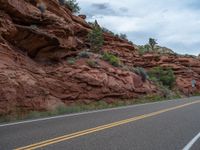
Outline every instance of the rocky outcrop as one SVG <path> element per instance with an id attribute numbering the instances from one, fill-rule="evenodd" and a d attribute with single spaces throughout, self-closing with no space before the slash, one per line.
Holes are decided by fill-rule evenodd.
<path id="1" fill-rule="evenodd" d="M 79 52 L 89 48 L 90 46 L 87 41 L 88 32 L 91 31 L 91 27 L 86 21 L 84 15 L 78 16 L 74 16 L 70 10 L 66 7 L 60 6 L 58 0 L 43 0 L 47 7 L 47 9 L 44 14 L 40 13 L 35 4 L 28 0 L 0 0 L 0 92 L 0 115 L 11 114 L 18 112 L 25 112 L 33 110 L 49 110 L 61 105 L 67 105 L 78 101 L 87 103 L 92 101 L 124 99 L 136 98 L 142 95 L 158 93 L 159 89 L 150 81 L 142 81 L 141 77 L 134 73 L 129 71 L 125 71 L 121 68 L 117 68 L 110 65 L 104 61 L 97 55 L 93 54 L 88 58 L 80 58 L 71 64 L 66 60 L 70 57 L 76 57 Z M 177 86 L 184 92 L 189 87 L 191 79 L 195 78 L 198 84 L 200 83 L 199 74 L 199 60 L 175 56 L 173 55 L 161 56 L 154 54 L 148 54 L 141 57 L 138 54 L 135 46 L 127 41 L 123 40 L 106 33 L 104 33 L 104 43 L 103 50 L 111 52 L 118 56 L 125 65 L 130 66 L 143 67 L 147 69 L 158 65 L 171 67 L 175 70 L 177 77 Z M 98 63 L 98 67 L 92 67 L 88 65 L 88 61 L 94 61 Z M 191 75 L 187 72 L 190 63 Z M 196 89 L 200 90 L 199 85 Z"/>
<path id="2" fill-rule="evenodd" d="M 68 65 L 66 59 L 70 56 L 76 56 L 80 51 L 89 47 L 87 43 L 87 35 L 91 28 L 87 23 L 84 16 L 74 16 L 68 8 L 59 5 L 58 0 L 44 0 L 47 7 L 46 12 L 41 15 L 40 11 L 36 8 L 35 4 L 27 0 L 0 0 L 0 47 L 0 107 L 0 114 L 11 114 L 18 111 L 43 110 L 52 109 L 58 105 L 66 104 L 78 101 L 92 101 L 121 98 L 130 98 L 137 97 L 142 94 L 151 93 L 155 92 L 156 87 L 149 82 L 142 82 L 141 77 L 133 73 L 124 71 L 118 68 L 114 68 L 101 60 L 99 60 L 100 66 L 98 69 L 88 67 L 86 60 L 81 60 L 72 65 Z M 105 47 L 116 47 L 122 49 L 135 49 L 132 45 L 123 42 L 123 40 L 105 34 Z M 56 61 L 60 63 L 53 64 Z"/>
<path id="3" fill-rule="evenodd" d="M 21 0 L 10 0 L 6 1 L 2 0 L 0 2 L 2 11 L 1 14 L 1 23 L 3 26 L 4 32 L 2 32 L 2 36 L 11 44 L 27 53 L 30 57 L 36 60 L 43 61 L 52 60 L 57 60 L 65 57 L 71 55 L 72 51 L 77 51 L 85 47 L 84 41 L 90 27 L 83 19 L 79 17 L 73 16 L 69 10 L 64 7 L 61 7 L 58 2 L 54 0 L 46 1 L 47 9 L 42 18 L 40 11 L 34 6 L 34 5 L 27 1 Z"/>
<path id="4" fill-rule="evenodd" d="M 188 95 L 188 93 L 195 92 L 200 92 L 200 60 L 196 58 L 170 54 L 161 55 L 153 53 L 149 53 L 142 56 L 138 56 L 134 58 L 132 64 L 135 66 L 139 66 L 147 69 L 148 70 L 154 67 L 160 66 L 163 67 L 167 67 L 172 68 L 176 76 L 176 85 L 178 89 L 186 95 Z M 192 80 L 195 80 L 196 82 L 196 88 L 193 89 L 192 86 Z"/>
<path id="5" fill-rule="evenodd" d="M 0 94 L 0 114 L 14 113 L 19 110 L 25 111 L 38 110 L 48 110 L 62 104 L 67 104 L 75 102 L 86 102 L 102 100 L 135 98 L 143 94 L 152 93 L 156 93 L 156 87 L 149 82 L 150 81 L 143 82 L 140 76 L 133 73 L 116 68 L 103 61 L 92 56 L 87 59 L 78 59 L 73 65 L 69 65 L 66 61 L 52 65 L 45 65 L 39 64 L 16 49 L 14 49 L 5 43 L 0 45 Z M 98 68 L 92 68 L 87 65 L 88 60 L 98 61 Z"/>

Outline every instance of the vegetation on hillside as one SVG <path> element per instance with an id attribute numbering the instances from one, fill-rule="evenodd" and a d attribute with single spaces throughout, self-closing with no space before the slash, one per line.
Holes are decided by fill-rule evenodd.
<path id="1" fill-rule="evenodd" d="M 170 89 L 172 89 L 175 83 L 175 79 L 176 81 L 175 76 L 173 70 L 170 68 L 155 67 L 151 69 L 148 73 L 149 76 L 151 80 L 156 81 L 154 82 L 158 82 L 164 86 Z"/>
<path id="2" fill-rule="evenodd" d="M 102 27 L 102 31 L 105 33 L 107 33 L 113 36 L 116 36 L 115 33 L 108 29 L 104 27 Z"/>
<path id="3" fill-rule="evenodd" d="M 99 65 L 98 61 L 94 60 L 87 60 L 86 62 L 89 67 L 94 68 L 98 68 L 99 66 Z"/>
<path id="4" fill-rule="evenodd" d="M 149 38 L 149 46 L 150 46 L 152 51 L 154 51 L 154 49 L 156 45 L 157 44 L 159 43 L 156 42 L 157 40 L 153 38 Z"/>
<path id="5" fill-rule="evenodd" d="M 141 77 L 143 82 L 144 82 L 148 79 L 148 75 L 144 68 L 138 67 L 134 68 L 130 70 L 132 71 Z"/>
<path id="6" fill-rule="evenodd" d="M 73 13 L 79 13 L 80 12 L 80 8 L 78 2 L 75 0 L 59 0 L 60 5 L 67 5 Z"/>
<path id="7" fill-rule="evenodd" d="M 79 58 L 91 58 L 89 57 L 93 54 L 91 52 L 87 51 L 81 51 L 78 55 Z"/>
<path id="8" fill-rule="evenodd" d="M 127 37 L 127 35 L 122 33 L 120 33 L 119 38 L 123 39 L 124 40 L 128 40 Z"/>
<path id="9" fill-rule="evenodd" d="M 139 46 L 138 47 L 138 51 L 140 55 L 142 55 L 146 53 L 151 52 L 151 51 L 156 52 L 156 45 L 159 44 L 155 41 L 158 41 L 153 38 L 149 38 L 148 44 L 143 45 Z"/>
<path id="10" fill-rule="evenodd" d="M 92 31 L 88 34 L 88 39 L 90 43 L 90 46 L 92 47 L 90 47 L 92 51 L 97 52 L 101 51 L 102 49 L 103 44 L 104 42 L 103 33 L 101 28 L 98 24 L 96 20 L 95 23 L 94 23 Z"/>
<path id="11" fill-rule="evenodd" d="M 179 55 L 177 54 L 172 50 L 166 47 L 164 47 L 157 45 L 158 43 L 156 42 L 158 41 L 152 38 L 149 38 L 149 40 L 147 44 L 143 45 L 139 45 L 138 47 L 138 51 L 141 56 L 145 54 L 145 53 L 154 52 L 152 53 L 157 53 L 162 55 L 164 54 L 168 54 Z"/>
<path id="12" fill-rule="evenodd" d="M 112 65 L 116 67 L 119 67 L 120 65 L 120 59 L 114 55 L 107 52 L 105 52 L 102 57 L 103 59 L 103 60 L 107 61 Z"/>
<path id="13" fill-rule="evenodd" d="M 117 34 L 108 29 L 104 27 L 102 27 L 102 31 L 105 33 L 107 33 L 115 37 L 119 38 L 128 42 L 129 42 L 129 44 L 133 45 L 133 42 L 128 39 L 127 35 L 123 33 Z M 91 22 L 88 24 L 93 24 Z"/>
<path id="14" fill-rule="evenodd" d="M 144 45 L 138 46 L 139 49 L 138 50 L 139 54 L 142 55 L 150 51 L 150 46 L 148 44 Z"/>
<path id="15" fill-rule="evenodd" d="M 16 116 L 0 116 L 0 123 L 5 122 L 17 121 L 30 119 L 34 119 L 47 117 L 59 115 L 75 113 L 88 111 L 102 109 L 119 107 L 124 106 L 132 105 L 136 104 L 140 104 L 150 102 L 154 102 L 162 100 L 164 98 L 158 95 L 147 95 L 136 99 L 127 100 L 115 99 L 112 103 L 101 100 L 95 102 L 91 102 L 88 104 L 83 103 L 79 102 L 76 102 L 73 104 L 66 106 L 63 105 L 59 106 L 53 110 L 49 111 L 32 111 L 26 114 L 23 114 L 19 112 L 14 115 Z"/>

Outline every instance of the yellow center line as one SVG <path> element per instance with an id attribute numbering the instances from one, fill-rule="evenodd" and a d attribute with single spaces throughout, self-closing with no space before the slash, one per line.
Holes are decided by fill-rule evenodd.
<path id="1" fill-rule="evenodd" d="M 81 131 L 70 134 L 67 134 L 63 136 L 60 136 L 56 138 L 54 138 L 40 142 L 23 147 L 15 149 L 16 150 L 32 150 L 54 144 L 61 142 L 78 137 L 92 133 L 107 129 L 111 128 L 125 124 L 136 121 L 147 118 L 161 114 L 167 112 L 178 109 L 194 104 L 200 103 L 200 101 L 194 101 L 196 102 L 192 102 L 177 106 L 169 108 L 154 112 L 147 114 L 142 115 L 127 119 L 115 122 L 100 126 L 93 128 L 88 129 Z"/>

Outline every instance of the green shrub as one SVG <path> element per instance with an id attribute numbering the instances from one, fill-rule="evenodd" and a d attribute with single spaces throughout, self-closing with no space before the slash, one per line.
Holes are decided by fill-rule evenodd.
<path id="1" fill-rule="evenodd" d="M 125 34 L 120 33 L 119 38 L 124 39 L 122 40 L 127 40 L 127 35 Z"/>
<path id="2" fill-rule="evenodd" d="M 159 101 L 163 100 L 163 97 L 159 95 L 153 94 L 149 94 L 151 95 L 147 95 L 142 98 L 149 101 Z"/>
<path id="3" fill-rule="evenodd" d="M 170 98 L 173 99 L 177 99 L 182 98 L 182 96 L 179 90 L 175 89 L 177 90 L 172 91 L 174 92 L 174 95 Z"/>
<path id="4" fill-rule="evenodd" d="M 75 105 L 71 105 L 73 106 L 62 106 L 57 108 L 56 110 L 57 112 L 56 111 L 57 115 L 60 114 L 65 114 L 79 112 L 84 110 L 80 107 L 82 106 L 76 105 L 78 106 Z"/>
<path id="5" fill-rule="evenodd" d="M 96 101 L 95 107 L 98 108 L 108 108 L 108 103 L 104 102 L 106 101 L 101 100 L 97 102 Z"/>
<path id="6" fill-rule="evenodd" d="M 148 75 L 146 71 L 145 72 L 144 68 L 138 67 L 137 68 L 133 68 L 133 72 L 139 75 L 140 76 L 141 76 L 143 82 L 144 82 L 148 79 Z"/>
<path id="7" fill-rule="evenodd" d="M 123 65 L 122 66 L 122 70 L 127 71 L 132 71 L 129 66 Z"/>
<path id="8" fill-rule="evenodd" d="M 41 113 L 37 111 L 31 111 L 26 117 L 26 119 L 39 118 L 41 117 Z"/>
<path id="9" fill-rule="evenodd" d="M 114 55 L 107 52 L 105 52 L 102 57 L 103 59 L 103 60 L 107 61 L 112 65 L 116 67 L 119 67 L 120 66 L 120 62 L 119 58 Z"/>
<path id="10" fill-rule="evenodd" d="M 194 91 L 193 96 L 200 96 L 200 92 L 195 92 Z"/>
<path id="11" fill-rule="evenodd" d="M 144 55 L 146 53 L 150 51 L 150 47 L 147 43 L 146 45 L 139 46 L 138 49 L 139 47 L 138 51 L 140 55 Z"/>
<path id="12" fill-rule="evenodd" d="M 156 67 L 152 69 L 148 72 L 149 77 L 150 77 L 151 80 L 152 78 L 152 80 L 160 82 L 162 85 L 166 86 L 171 89 L 173 86 L 175 82 L 175 76 L 173 70 L 169 68 L 165 68 L 165 69 L 161 67 Z"/>
<path id="13" fill-rule="evenodd" d="M 129 41 L 128 40 L 129 44 L 133 45 L 135 44 L 131 41 Z"/>
<path id="14" fill-rule="evenodd" d="M 99 65 L 97 61 L 89 60 L 88 59 L 87 63 L 89 67 L 93 68 L 97 68 Z"/>
<path id="15" fill-rule="evenodd" d="M 90 58 L 90 57 L 92 53 L 87 51 L 81 51 L 78 55 L 79 58 Z"/>
<path id="16" fill-rule="evenodd" d="M 80 9 L 79 4 L 75 1 L 77 0 L 65 0 L 64 4 L 68 5 L 69 7 L 73 13 L 79 13 Z"/>
<path id="17" fill-rule="evenodd" d="M 115 34 L 111 31 L 108 29 L 104 27 L 102 27 L 102 31 L 105 33 L 107 33 L 113 36 L 115 36 Z"/>
<path id="18" fill-rule="evenodd" d="M 91 50 L 95 52 L 99 52 L 102 48 L 104 42 L 103 33 L 101 28 L 98 24 L 96 20 L 95 23 L 94 23 L 92 31 L 88 34 L 88 39 L 90 43 L 91 49 Z"/>
<path id="19" fill-rule="evenodd" d="M 67 63 L 70 65 L 72 65 L 76 63 L 76 59 L 71 57 L 72 58 L 68 58 L 67 61 Z"/>
<path id="20" fill-rule="evenodd" d="M 160 91 L 161 91 L 163 99 L 176 99 L 181 98 L 181 96 L 180 92 L 176 89 L 174 89 L 172 90 L 167 87 L 162 85 L 158 85 Z"/>
<path id="21" fill-rule="evenodd" d="M 159 88 L 162 93 L 164 98 L 169 98 L 169 100 L 172 96 L 172 91 L 170 90 L 166 87 L 162 85 L 160 86 L 159 87 Z"/>

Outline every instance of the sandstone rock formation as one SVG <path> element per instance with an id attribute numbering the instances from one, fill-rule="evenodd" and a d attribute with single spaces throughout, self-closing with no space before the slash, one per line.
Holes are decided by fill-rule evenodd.
<path id="1" fill-rule="evenodd" d="M 176 87 L 182 92 L 186 95 L 188 95 L 188 93 L 195 92 L 200 92 L 200 60 L 196 58 L 191 57 L 187 57 L 178 55 L 170 54 L 162 55 L 151 53 L 147 54 L 143 55 L 145 56 L 136 56 L 133 62 L 134 66 L 140 66 L 145 68 L 148 70 L 152 68 L 157 66 L 166 67 L 172 68 L 176 76 Z M 192 87 L 192 83 L 191 85 L 192 80 L 195 80 L 196 82 L 196 87 L 194 90 Z"/>
<path id="2" fill-rule="evenodd" d="M 94 54 L 88 58 L 80 58 L 73 64 L 69 64 L 66 60 L 70 57 L 77 57 L 78 53 L 90 47 L 87 41 L 87 33 L 91 30 L 91 26 L 86 22 L 85 17 L 72 15 L 71 11 L 67 8 L 59 5 L 58 0 L 42 0 L 47 4 L 47 9 L 42 18 L 40 12 L 33 3 L 28 0 L 0 0 L 0 115 L 11 114 L 21 111 L 25 112 L 33 110 L 48 110 L 53 109 L 59 105 L 67 105 L 71 103 L 79 101 L 88 103 L 92 101 L 105 100 L 125 99 L 136 98 L 142 95 L 155 93 L 159 91 L 155 85 L 149 81 L 143 82 L 140 76 L 132 72 L 126 71 L 120 68 L 113 67 Z M 153 54 L 148 54 L 143 56 L 139 56 L 135 47 L 127 41 L 126 41 L 105 33 L 104 36 L 105 41 L 103 51 L 109 51 L 120 57 L 121 61 L 128 66 L 143 67 L 147 69 L 158 65 L 171 67 L 175 70 L 177 77 L 177 85 L 179 89 L 186 93 L 190 85 L 191 79 L 195 78 L 198 84 L 197 90 L 200 90 L 200 61 L 192 58 L 179 57 L 174 55 L 160 56 Z M 88 60 L 98 61 L 98 67 L 94 68 L 87 65 Z"/>
<path id="3" fill-rule="evenodd" d="M 22 0 L 0 0 L 0 6 L 1 10 L 0 15 L 0 35 L 1 33 L 0 43 L 0 114 L 12 114 L 18 111 L 45 110 L 52 109 L 59 105 L 71 103 L 78 101 L 92 101 L 123 98 L 125 99 L 137 97 L 142 94 L 152 93 L 156 92 L 156 87 L 148 81 L 144 83 L 139 76 L 131 72 L 123 71 L 119 68 L 115 68 L 102 60 L 96 58 L 99 64 L 99 68 L 92 68 L 88 66 L 85 59 L 80 59 L 73 65 L 69 65 L 66 60 L 70 56 L 75 56 L 82 50 L 88 48 L 87 39 L 86 37 L 91 28 L 82 17 L 75 16 L 66 8 L 59 5 L 58 1 L 54 0 L 46 0 L 47 9 L 42 18 L 40 12 L 33 4 L 28 1 Z M 114 48 L 118 48 L 115 50 L 128 51 L 134 51 L 134 47 L 120 39 L 114 38 L 109 35 L 105 35 L 105 47 Z M 90 59 L 96 59 L 93 55 Z"/>

